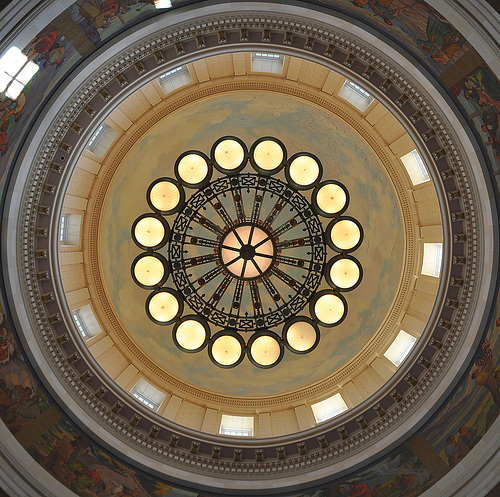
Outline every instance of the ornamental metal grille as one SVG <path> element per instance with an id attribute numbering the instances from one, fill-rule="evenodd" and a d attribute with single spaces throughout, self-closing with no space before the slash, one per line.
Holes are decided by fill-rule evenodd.
<path id="1" fill-rule="evenodd" d="M 213 144 L 210 157 L 199 151 L 187 151 L 177 159 L 174 169 L 176 178 L 158 178 L 148 188 L 147 201 L 154 213 L 139 215 L 132 227 L 132 239 L 144 251 L 132 262 L 132 277 L 139 286 L 153 290 L 146 301 L 146 314 L 158 325 L 173 325 L 173 342 L 184 352 L 198 352 L 207 346 L 211 360 L 221 368 L 235 367 L 247 355 L 251 362 L 261 368 L 273 367 L 281 361 L 285 347 L 296 353 L 308 353 L 317 346 L 320 336 L 319 326 L 329 327 L 341 324 L 347 313 L 347 302 L 342 293 L 356 288 L 362 280 L 362 264 L 349 254 L 359 247 L 363 238 L 363 231 L 358 221 L 343 214 L 350 203 L 346 187 L 337 181 L 322 181 L 322 165 L 317 157 L 307 152 L 298 153 L 287 159 L 287 151 L 279 140 L 268 136 L 257 140 L 249 150 L 237 137 L 223 137 Z M 330 288 L 318 291 L 323 282 L 323 275 Z M 255 171 L 242 173 L 248 162 Z M 165 286 L 170 275 L 175 288 Z M 321 218 L 331 220 L 325 230 Z M 311 201 L 301 192 L 312 191 Z M 284 169 L 285 180 L 275 177 Z M 281 336 L 272 329 L 282 325 Z M 174 215 L 171 229 L 166 218 Z M 335 252 L 327 264 L 328 250 Z M 189 197 L 184 188 L 195 190 Z M 221 328 L 212 335 L 211 326 Z M 214 172 L 219 176 L 212 180 Z"/>

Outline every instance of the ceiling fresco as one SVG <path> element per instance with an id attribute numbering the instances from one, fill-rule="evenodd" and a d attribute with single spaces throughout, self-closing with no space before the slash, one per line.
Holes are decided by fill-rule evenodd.
<path id="1" fill-rule="evenodd" d="M 143 351 L 172 374 L 202 388 L 228 394 L 253 396 L 280 393 L 300 388 L 324 377 L 339 367 L 360 350 L 380 324 L 389 308 L 397 288 L 403 261 L 403 231 L 397 203 L 384 168 L 365 141 L 345 123 L 330 113 L 304 102 L 289 97 L 272 94 L 246 92 L 215 97 L 188 106 L 173 114 L 148 132 L 122 162 L 109 189 L 101 220 L 100 243 L 102 270 L 109 298 L 120 321 Z M 345 184 L 352 196 L 348 213 L 360 221 L 365 231 L 365 241 L 356 256 L 364 267 L 363 283 L 354 291 L 346 295 L 349 307 L 347 319 L 337 328 L 321 328 L 321 340 L 317 349 L 304 357 L 286 353 L 284 360 L 276 367 L 263 373 L 246 361 L 232 370 L 221 370 L 211 363 L 206 351 L 194 355 L 181 353 L 172 342 L 171 327 L 155 325 L 147 317 L 143 307 L 149 292 L 134 285 L 130 273 L 130 264 L 140 251 L 131 240 L 130 227 L 138 216 L 149 211 L 146 201 L 146 191 L 149 184 L 159 176 L 173 176 L 173 165 L 177 157 L 186 150 L 195 149 L 208 154 L 213 143 L 224 135 L 238 135 L 249 147 L 258 137 L 274 136 L 282 141 L 291 155 L 297 152 L 308 151 L 318 156 L 324 167 L 323 179 L 336 179 Z M 174 216 L 167 218 L 171 226 Z M 252 172 L 249 165 L 244 172 Z M 219 330 L 212 326 L 212 333 Z M 169 279 L 167 286 L 174 285 Z"/>

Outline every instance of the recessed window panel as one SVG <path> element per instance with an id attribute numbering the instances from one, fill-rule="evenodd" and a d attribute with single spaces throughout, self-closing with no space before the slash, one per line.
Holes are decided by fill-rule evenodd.
<path id="1" fill-rule="evenodd" d="M 421 273 L 424 275 L 435 277 L 439 277 L 441 269 L 442 261 L 442 243 L 424 243 L 424 248 L 423 261 Z"/>
<path id="2" fill-rule="evenodd" d="M 368 92 L 350 80 L 346 80 L 344 84 L 339 92 L 339 96 L 347 101 L 357 108 L 363 113 L 368 107 L 374 99 Z"/>
<path id="3" fill-rule="evenodd" d="M 222 415 L 222 418 L 220 426 L 219 434 L 235 436 L 254 436 L 254 417 L 247 417 L 228 415 Z"/>
<path id="4" fill-rule="evenodd" d="M 343 412 L 347 410 L 348 408 L 340 393 L 338 393 L 322 401 L 312 405 L 312 409 L 317 424 L 333 418 L 339 415 Z"/>
<path id="5" fill-rule="evenodd" d="M 73 310 L 73 318 L 78 329 L 82 337 L 86 340 L 90 339 L 92 337 L 91 336 L 88 330 L 84 321 L 81 316 L 79 311 L 75 310 L 74 312 Z"/>
<path id="6" fill-rule="evenodd" d="M 102 332 L 102 330 L 99 325 L 93 311 L 91 306 L 88 304 L 80 308 L 72 311 L 72 315 L 78 330 L 85 341 L 89 340 Z"/>
<path id="7" fill-rule="evenodd" d="M 401 160 L 409 176 L 411 181 L 414 186 L 426 182 L 430 180 L 427 168 L 426 167 L 421 156 L 416 149 L 415 149 L 410 152 L 402 157 L 401 156 Z"/>
<path id="8" fill-rule="evenodd" d="M 192 78 L 188 69 L 184 66 L 180 66 L 168 71 L 158 78 L 158 81 L 164 93 L 167 94 L 181 87 L 189 84 L 193 82 Z"/>
<path id="9" fill-rule="evenodd" d="M 172 6 L 171 1 L 169 0 L 154 0 L 154 2 L 155 8 L 160 9 L 164 9 L 173 7 Z"/>
<path id="10" fill-rule="evenodd" d="M 283 71 L 284 57 L 280 55 L 270 53 L 261 52 L 257 53 L 253 53 L 251 59 L 251 72 L 261 72 L 275 74 L 282 74 Z"/>
<path id="11" fill-rule="evenodd" d="M 154 411 L 157 411 L 162 403 L 166 399 L 166 394 L 155 387 L 143 378 L 141 378 L 132 389 L 130 393 L 136 399 L 147 407 Z"/>
<path id="12" fill-rule="evenodd" d="M 402 330 L 398 334 L 396 338 L 391 345 L 383 355 L 389 360 L 397 367 L 403 362 L 410 352 L 416 342 L 417 339 L 413 336 Z"/>
<path id="13" fill-rule="evenodd" d="M 78 214 L 66 214 L 61 215 L 61 220 L 59 234 L 59 241 L 61 245 L 66 245 L 79 246 L 80 242 L 80 233 L 82 216 Z"/>
<path id="14" fill-rule="evenodd" d="M 102 158 L 106 153 L 111 146 L 114 141 L 118 136 L 119 132 L 107 124 L 103 123 L 98 128 L 92 136 L 87 145 L 87 149 L 93 152 L 97 157 Z"/>
<path id="15" fill-rule="evenodd" d="M 0 92 L 4 92 L 7 97 L 13 100 L 17 99 L 26 85 L 33 77 L 39 69 L 38 65 L 31 61 L 16 47 L 11 47 L 0 59 Z"/>
<path id="16" fill-rule="evenodd" d="M 60 229 L 59 234 L 59 241 L 63 244 L 67 244 L 68 224 L 69 219 L 69 215 L 64 213 L 61 217 Z"/>

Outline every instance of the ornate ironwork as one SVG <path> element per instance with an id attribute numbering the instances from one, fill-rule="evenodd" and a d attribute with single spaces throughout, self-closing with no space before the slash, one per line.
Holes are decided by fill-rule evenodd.
<path id="1" fill-rule="evenodd" d="M 209 344 L 209 356 L 217 365 L 228 368 L 239 364 L 245 354 L 258 367 L 273 367 L 282 359 L 285 344 L 293 353 L 304 353 L 315 348 L 319 341 L 319 326 L 336 326 L 346 317 L 347 305 L 340 292 L 352 290 L 362 278 L 361 264 L 348 253 L 360 246 L 363 237 L 362 228 L 356 220 L 342 215 L 349 204 L 349 194 L 342 183 L 329 181 L 321 183 L 322 165 L 316 157 L 308 153 L 295 154 L 287 162 L 285 145 L 272 137 L 258 139 L 248 151 L 245 144 L 235 137 L 222 137 L 212 146 L 211 158 L 199 151 L 189 151 L 182 154 L 175 163 L 175 179 L 163 178 L 155 180 L 148 189 L 147 200 L 155 218 L 162 219 L 166 238 L 150 248 L 138 242 L 134 230 L 140 220 L 151 215 L 143 214 L 133 225 L 132 238 L 139 247 L 146 251 L 143 255 L 159 256 L 159 260 L 169 260 L 164 274 L 171 275 L 176 291 L 168 288 L 166 296 L 178 296 L 182 301 L 177 304 L 179 309 L 186 305 L 193 313 L 192 320 L 204 323 L 206 338 L 201 330 L 200 342 L 187 349 L 175 335 L 180 323 L 185 323 L 189 316 L 182 316 L 175 303 L 155 301 L 156 309 L 146 309 L 147 315 L 157 324 L 174 324 L 174 343 L 185 352 L 197 352 Z M 341 288 L 329 274 L 325 281 L 333 288 L 318 293 L 324 274 L 340 259 L 353 261 L 360 272 L 355 286 Z M 343 317 L 339 322 L 321 321 L 312 307 L 321 293 L 339 297 L 331 302 L 345 304 Z M 332 243 L 333 228 L 343 220 L 352 220 L 350 227 L 359 228 L 359 238 L 355 246 L 343 249 Z M 318 194 L 336 184 L 344 203 L 336 212 L 328 212 L 319 205 Z M 294 348 L 291 326 L 306 326 L 311 342 L 310 349 Z M 236 349 L 234 361 L 224 359 L 214 343 L 225 336 Z M 252 346 L 264 347 L 268 342 L 273 348 L 274 362 L 260 363 Z M 296 158 L 304 158 L 304 173 L 312 163 L 312 174 L 306 174 L 303 183 L 297 166 L 290 166 Z M 219 144 L 231 143 L 229 162 L 217 158 Z M 153 295 L 164 289 L 165 277 L 153 288 Z M 283 339 L 270 330 L 284 324 Z M 163 216 L 176 215 L 171 230 Z M 249 161 L 255 172 L 241 173 Z M 308 200 L 302 191 L 313 189 L 312 200 Z M 336 252 L 326 265 L 328 247 Z M 212 334 L 208 322 L 223 329 Z M 331 221 L 325 231 L 320 215 Z M 284 181 L 274 176 L 284 168 Z M 185 192 L 184 187 L 198 190 L 189 196 Z M 131 269 L 134 280 L 138 283 L 134 262 Z M 264 156 L 267 148 L 278 158 Z M 310 315 L 300 316 L 301 311 L 310 309 Z M 209 182 L 214 172 L 220 176 Z M 245 340 L 239 333 L 252 335 Z"/>

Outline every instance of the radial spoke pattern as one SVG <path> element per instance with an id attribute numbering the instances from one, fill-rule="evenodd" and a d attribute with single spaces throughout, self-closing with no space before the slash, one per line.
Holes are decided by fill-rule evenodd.
<path id="1" fill-rule="evenodd" d="M 173 342 L 184 352 L 196 352 L 207 346 L 211 361 L 223 368 L 235 367 L 246 354 L 251 362 L 261 368 L 275 367 L 281 360 L 285 347 L 297 354 L 308 353 L 316 347 L 320 339 L 319 326 L 335 326 L 343 321 L 347 312 L 347 302 L 341 294 L 357 287 L 363 275 L 360 262 L 348 253 L 358 248 L 363 238 L 362 226 L 353 218 L 342 216 L 349 202 L 348 192 L 340 182 L 331 180 L 321 183 L 322 165 L 318 158 L 307 152 L 297 153 L 288 160 L 285 146 L 275 138 L 265 137 L 256 141 L 249 150 L 238 137 L 220 138 L 213 146 L 209 157 L 200 151 L 192 150 L 180 155 L 173 168 L 177 179 L 158 178 L 148 188 L 147 201 L 154 214 L 142 214 L 132 226 L 132 239 L 146 252 L 135 259 L 132 265 L 132 276 L 139 285 L 153 290 L 146 302 L 146 314 L 157 324 L 173 324 Z M 326 266 L 327 251 L 326 242 L 336 253 Z M 241 173 L 249 161 L 257 173 Z M 175 289 L 162 286 L 171 274 Z M 324 276 L 331 289 L 318 291 Z M 286 182 L 273 177 L 283 168 Z M 325 232 L 320 216 L 331 219 Z M 171 228 L 164 217 L 176 215 Z M 284 324 L 281 337 L 272 329 Z M 192 314 L 181 316 L 185 303 Z M 310 201 L 300 192 L 311 189 Z M 209 323 L 220 328 L 212 334 Z M 220 177 L 211 181 L 215 168 Z M 310 317 L 298 314 L 309 309 Z M 184 188 L 192 189 L 188 196 Z M 249 331 L 249 339 L 242 337 Z"/>

